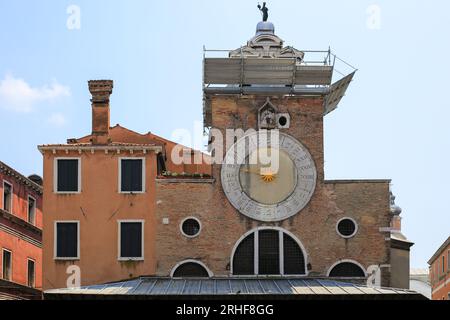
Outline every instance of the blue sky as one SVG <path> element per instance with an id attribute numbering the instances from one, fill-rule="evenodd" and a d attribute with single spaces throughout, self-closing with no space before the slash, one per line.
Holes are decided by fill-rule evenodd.
<path id="1" fill-rule="evenodd" d="M 42 157 L 35 146 L 46 143 L 63 143 L 67 138 L 84 136 L 90 132 L 91 114 L 87 81 L 91 79 L 114 79 L 115 85 L 112 101 L 112 125 L 117 123 L 142 133 L 150 131 L 168 138 L 178 129 L 194 130 L 194 121 L 202 121 L 202 103 L 201 78 L 202 48 L 227 49 L 238 48 L 254 35 L 255 27 L 260 18 L 255 1 L 108 1 L 0 0 L 0 118 L 2 125 L 0 144 L 0 159 L 25 174 L 42 173 Z M 339 108 L 325 118 L 326 179 L 393 178 L 392 188 L 403 211 L 403 229 L 405 234 L 416 243 L 412 250 L 412 267 L 427 267 L 426 261 L 450 234 L 449 170 L 450 156 L 450 102 L 446 95 L 449 82 L 450 66 L 448 62 L 450 23 L 450 1 L 373 1 L 359 0 L 281 1 L 268 1 L 270 20 L 275 23 L 277 35 L 296 48 L 322 50 L 330 46 L 336 54 L 358 68 L 358 72 Z M 80 29 L 67 28 L 69 5 L 76 5 L 80 10 Z M 379 20 L 374 15 L 370 8 L 379 9 Z"/>

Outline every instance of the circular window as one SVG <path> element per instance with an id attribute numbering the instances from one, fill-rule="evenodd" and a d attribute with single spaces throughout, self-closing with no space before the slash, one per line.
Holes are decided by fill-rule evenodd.
<path id="1" fill-rule="evenodd" d="M 190 217 L 183 220 L 181 224 L 181 232 L 187 237 L 196 237 L 200 233 L 201 227 L 200 221 L 198 219 Z"/>
<path id="2" fill-rule="evenodd" d="M 279 125 L 284 127 L 285 125 L 286 127 L 287 122 L 287 118 L 284 116 L 280 116 L 278 122 L 279 120 Z"/>
<path id="3" fill-rule="evenodd" d="M 354 236 L 356 234 L 357 230 L 357 225 L 355 221 L 353 219 L 349 218 L 344 218 L 340 220 L 339 220 L 337 224 L 337 230 L 338 234 L 345 238 L 349 238 Z"/>

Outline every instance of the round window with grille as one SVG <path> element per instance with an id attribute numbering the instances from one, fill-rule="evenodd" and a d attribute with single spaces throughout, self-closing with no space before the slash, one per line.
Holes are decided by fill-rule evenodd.
<path id="1" fill-rule="evenodd" d="M 199 220 L 191 217 L 192 218 L 186 218 L 181 224 L 181 232 L 187 237 L 195 237 L 199 235 L 201 229 L 201 225 Z"/>
<path id="2" fill-rule="evenodd" d="M 355 221 L 353 219 L 349 218 L 344 218 L 340 220 L 339 220 L 337 224 L 337 231 L 339 235 L 345 238 L 349 238 L 354 236 L 356 234 L 357 230 L 357 225 Z"/>

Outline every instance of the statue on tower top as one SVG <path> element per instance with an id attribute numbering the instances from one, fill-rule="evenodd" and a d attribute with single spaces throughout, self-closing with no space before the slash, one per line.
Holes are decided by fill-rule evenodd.
<path id="1" fill-rule="evenodd" d="M 263 20 L 265 23 L 268 19 L 268 13 L 269 9 L 266 6 L 266 2 L 263 2 L 263 4 L 262 8 L 260 4 L 257 5 L 258 9 L 262 12 L 263 18 Z"/>

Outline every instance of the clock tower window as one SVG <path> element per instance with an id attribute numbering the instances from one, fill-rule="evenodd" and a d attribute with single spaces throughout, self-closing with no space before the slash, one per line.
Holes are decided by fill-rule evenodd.
<path id="1" fill-rule="evenodd" d="M 303 248 L 299 241 L 292 235 L 280 228 L 262 227 L 245 235 L 242 240 L 237 242 L 232 258 L 232 275 L 306 275 L 306 259 Z"/>

